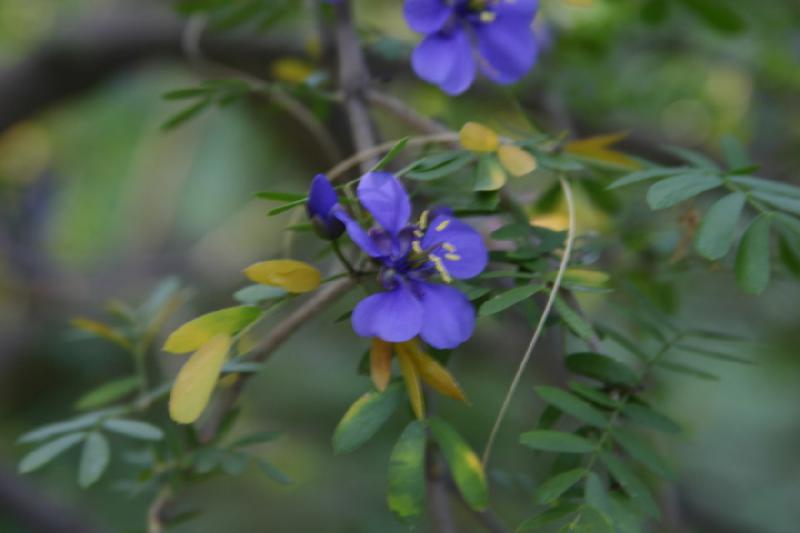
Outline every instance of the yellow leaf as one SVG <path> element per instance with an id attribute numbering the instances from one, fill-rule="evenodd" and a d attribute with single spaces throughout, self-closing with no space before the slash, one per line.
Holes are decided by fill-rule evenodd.
<path id="1" fill-rule="evenodd" d="M 126 349 L 131 349 L 130 342 L 121 334 L 110 326 L 106 324 L 86 318 L 79 317 L 71 320 L 71 324 L 75 327 L 84 331 L 94 334 L 120 346 Z"/>
<path id="2" fill-rule="evenodd" d="M 195 352 L 183 366 L 178 375 L 171 391 L 169 403 L 169 415 L 176 423 L 187 424 L 192 423 L 198 419 L 206 407 L 217 382 L 232 341 L 228 335 L 217 335 Z"/>
<path id="3" fill-rule="evenodd" d="M 503 145 L 498 150 L 498 155 L 500 163 L 509 173 L 516 177 L 519 177 L 533 172 L 537 167 L 537 162 L 533 155 L 518 146 L 512 145 Z"/>
<path id="4" fill-rule="evenodd" d="M 477 152 L 493 152 L 498 149 L 500 142 L 498 134 L 493 130 L 481 124 L 474 122 L 467 122 L 460 131 L 460 143 L 465 149 Z"/>
<path id="5" fill-rule="evenodd" d="M 625 137 L 627 133 L 620 133 L 606 134 L 570 142 L 565 145 L 565 151 L 574 155 L 603 162 L 633 170 L 641 168 L 640 164 L 625 154 L 619 151 L 609 148 Z"/>
<path id="6" fill-rule="evenodd" d="M 194 351 L 204 345 L 216 336 L 222 334 L 233 337 L 241 332 L 260 318 L 263 313 L 259 308 L 251 306 L 239 306 L 224 309 L 203 315 L 182 325 L 168 337 L 163 348 L 166 351 L 179 354 Z"/>
<path id="7" fill-rule="evenodd" d="M 376 387 L 380 391 L 384 391 L 388 385 L 391 377 L 391 368 L 392 344 L 377 338 L 373 338 L 370 351 L 370 372 L 371 378 Z"/>
<path id="8" fill-rule="evenodd" d="M 315 289 L 320 285 L 321 277 L 320 272 L 312 266 L 300 261 L 287 259 L 258 262 L 248 267 L 243 271 L 250 280 L 261 284 L 280 287 L 291 293 L 305 293 Z"/>
<path id="9" fill-rule="evenodd" d="M 608 273 L 600 271 L 574 268 L 570 268 L 565 271 L 564 278 L 564 282 L 585 286 L 599 288 L 607 288 L 611 277 Z"/>
<path id="10" fill-rule="evenodd" d="M 411 357 L 406 350 L 399 350 L 397 354 L 399 365 L 403 375 L 409 399 L 416 416 L 420 420 L 424 420 L 425 414 L 424 400 L 418 371 Z"/>
<path id="11" fill-rule="evenodd" d="M 406 351 L 413 361 L 422 379 L 441 394 L 457 400 L 466 402 L 466 398 L 462 390 L 454 378 L 446 368 L 435 359 L 420 349 L 416 341 L 411 340 L 397 345 L 397 351 Z"/>
<path id="12" fill-rule="evenodd" d="M 272 75 L 275 79 L 293 84 L 300 84 L 304 82 L 310 77 L 313 72 L 312 66 L 306 62 L 295 58 L 281 58 L 272 63 L 271 68 Z"/>

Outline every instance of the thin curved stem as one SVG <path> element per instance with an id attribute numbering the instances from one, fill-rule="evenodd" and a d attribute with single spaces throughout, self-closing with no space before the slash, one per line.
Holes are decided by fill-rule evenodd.
<path id="1" fill-rule="evenodd" d="M 326 174 L 331 181 L 335 181 L 348 171 L 364 162 L 372 159 L 391 150 L 400 140 L 393 140 L 359 152 L 342 161 L 326 172 Z M 432 143 L 449 143 L 459 141 L 458 133 L 452 132 L 440 133 L 411 137 L 407 142 L 406 147 L 420 146 Z"/>
<path id="2" fill-rule="evenodd" d="M 544 328 L 545 323 L 551 311 L 561 285 L 563 277 L 569 263 L 575 238 L 576 229 L 575 210 L 571 186 L 563 176 L 559 178 L 566 201 L 569 219 L 569 226 L 565 248 L 553 286 L 542 314 L 528 346 L 510 386 L 496 419 L 487 442 L 482 458 L 483 468 L 487 466 L 497 434 L 509 407 L 514 393 L 528 364 Z"/>

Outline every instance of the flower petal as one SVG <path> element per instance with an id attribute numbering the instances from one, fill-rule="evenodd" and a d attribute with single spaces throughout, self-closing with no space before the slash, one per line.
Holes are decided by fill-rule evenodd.
<path id="1" fill-rule="evenodd" d="M 452 7 L 442 0 L 405 0 L 403 10 L 406 21 L 411 29 L 419 33 L 432 33 L 440 30 L 451 15 L 453 11 Z"/>
<path id="2" fill-rule="evenodd" d="M 403 185 L 393 174 L 386 172 L 369 172 L 361 178 L 357 191 L 358 196 L 360 201 L 382 227 L 394 235 L 406 226 L 411 215 L 411 206 L 409 198 Z"/>
<path id="3" fill-rule="evenodd" d="M 355 244 L 371 257 L 377 258 L 385 255 L 377 245 L 367 231 L 362 228 L 359 223 L 352 218 L 343 208 L 338 207 L 333 210 L 333 215 L 345 225 L 348 235 Z"/>
<path id="4" fill-rule="evenodd" d="M 459 290 L 447 285 L 434 284 L 421 282 L 417 286 L 422 297 L 422 328 L 420 334 L 423 340 L 435 348 L 444 349 L 454 348 L 468 339 L 472 334 L 475 324 L 475 310 L 468 300 Z"/>
<path id="5" fill-rule="evenodd" d="M 482 71 L 495 82 L 503 84 L 513 83 L 525 75 L 534 64 L 538 54 L 538 49 L 529 20 L 508 15 L 498 14 L 494 21 L 476 27 Z"/>
<path id="6" fill-rule="evenodd" d="M 326 217 L 333 208 L 338 202 L 338 196 L 335 190 L 324 174 L 317 174 L 312 181 L 310 188 L 308 201 L 306 206 L 309 217 L 319 216 Z"/>
<path id="7" fill-rule="evenodd" d="M 422 327 L 423 316 L 421 303 L 407 287 L 401 285 L 391 291 L 381 292 L 369 296 L 360 302 L 355 308 L 351 319 L 354 331 L 361 337 L 377 337 L 388 342 L 401 342 L 409 340 L 418 334 Z"/>
<path id="8" fill-rule="evenodd" d="M 481 273 L 484 269 L 488 261 L 488 252 L 481 236 L 476 230 L 469 225 L 451 216 L 437 216 L 431 223 L 420 244 L 424 250 L 437 249 L 433 254 L 441 259 L 445 268 L 452 277 L 458 279 L 465 279 L 473 277 Z"/>
<path id="9" fill-rule="evenodd" d="M 538 0 L 502 0 L 492 5 L 492 10 L 498 15 L 508 15 L 521 18 L 526 19 L 528 23 L 531 23 L 536 13 L 539 4 Z"/>
<path id="10" fill-rule="evenodd" d="M 416 74 L 424 80 L 437 85 L 445 92 L 451 95 L 458 95 L 467 90 L 474 80 L 476 73 L 476 67 L 468 35 L 460 29 L 448 34 L 441 32 L 429 35 L 417 46 L 412 55 L 412 65 Z"/>

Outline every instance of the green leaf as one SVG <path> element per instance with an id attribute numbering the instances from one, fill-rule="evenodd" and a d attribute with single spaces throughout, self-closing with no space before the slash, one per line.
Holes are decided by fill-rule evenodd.
<path id="1" fill-rule="evenodd" d="M 645 352 L 634 343 L 629 340 L 626 336 L 607 326 L 602 325 L 598 325 L 597 328 L 603 335 L 611 339 L 637 358 L 643 361 L 649 361 L 649 356 Z"/>
<path id="2" fill-rule="evenodd" d="M 571 307 L 558 295 L 554 302 L 554 306 L 560 317 L 572 332 L 582 339 L 586 340 L 590 340 L 594 339 L 595 335 L 591 325 Z"/>
<path id="3" fill-rule="evenodd" d="M 33 450 L 23 457 L 18 466 L 18 471 L 22 474 L 34 471 L 83 440 L 86 435 L 83 431 L 62 436 L 39 447 Z"/>
<path id="4" fill-rule="evenodd" d="M 644 426 L 667 433 L 679 433 L 681 430 L 680 426 L 670 418 L 663 414 L 647 406 L 636 403 L 628 403 L 623 409 L 623 414 L 632 421 Z"/>
<path id="5" fill-rule="evenodd" d="M 700 255 L 711 260 L 717 260 L 727 255 L 734 241 L 737 224 L 747 197 L 742 192 L 735 192 L 721 198 L 712 205 L 704 216 L 694 241 L 695 248 Z"/>
<path id="6" fill-rule="evenodd" d="M 594 426 L 602 428 L 608 426 L 608 420 L 602 413 L 583 400 L 568 392 L 559 388 L 542 386 L 535 389 L 538 395 L 550 404 L 580 420 Z"/>
<path id="7" fill-rule="evenodd" d="M 764 179 L 753 176 L 731 176 L 730 181 L 739 185 L 743 185 L 753 190 L 763 192 L 779 195 L 787 196 L 795 198 L 800 198 L 800 187 L 782 182 Z"/>
<path id="8" fill-rule="evenodd" d="M 271 442 L 279 438 L 282 434 L 281 432 L 273 431 L 263 431 L 241 437 L 230 444 L 229 448 L 239 448 L 252 445 Z"/>
<path id="9" fill-rule="evenodd" d="M 95 483 L 102 475 L 108 465 L 110 457 L 110 450 L 107 439 L 100 432 L 94 432 L 89 434 L 84 442 L 79 466 L 78 479 L 78 483 L 82 488 L 86 488 Z"/>
<path id="10" fill-rule="evenodd" d="M 388 472 L 389 486 L 387 498 L 389 507 L 401 520 L 412 523 L 424 513 L 426 492 L 425 475 L 425 459 L 426 437 L 424 428 L 420 422 L 415 420 L 406 427 L 391 452 Z"/>
<path id="11" fill-rule="evenodd" d="M 448 465 L 454 481 L 464 499 L 472 509 L 480 511 L 488 508 L 488 490 L 485 478 L 485 474 L 480 460 L 477 455 L 456 431 L 455 429 L 443 420 L 437 417 L 431 417 L 429 421 L 430 428 L 433 438 L 439 446 Z"/>
<path id="12" fill-rule="evenodd" d="M 789 231 L 795 235 L 800 237 L 800 219 L 794 217 L 783 213 L 774 213 L 774 219 L 779 223 L 781 227 Z"/>
<path id="13" fill-rule="evenodd" d="M 541 504 L 546 505 L 552 503 L 573 486 L 583 477 L 586 472 L 585 468 L 577 468 L 559 474 L 543 482 L 536 490 L 534 494 L 535 500 Z"/>
<path id="14" fill-rule="evenodd" d="M 664 179 L 651 186 L 647 193 L 647 201 L 652 210 L 668 208 L 704 192 L 721 186 L 724 182 L 718 177 L 713 175 L 697 173 L 674 176 Z"/>
<path id="15" fill-rule="evenodd" d="M 609 497 L 604 482 L 596 472 L 587 472 L 584 490 L 584 498 L 587 503 L 601 512 L 605 514 L 609 514 L 610 508 Z"/>
<path id="16" fill-rule="evenodd" d="M 285 212 L 295 208 L 306 204 L 308 200 L 308 197 L 294 201 L 290 202 L 278 207 L 272 209 L 267 212 L 267 216 L 274 216 Z"/>
<path id="17" fill-rule="evenodd" d="M 263 316 L 262 310 L 254 306 L 239 306 L 224 309 L 205 314 L 184 324 L 171 333 L 165 343 L 163 349 L 169 352 L 179 354 L 195 351 L 205 345 L 215 337 L 221 334 L 233 337 L 240 333 Z"/>
<path id="18" fill-rule="evenodd" d="M 630 470 L 626 464 L 610 453 L 601 453 L 600 457 L 603 463 L 607 468 L 609 472 L 619 483 L 630 497 L 639 505 L 641 509 L 654 518 L 658 518 L 660 514 L 658 506 L 653 500 L 649 490 L 645 484 Z"/>
<path id="19" fill-rule="evenodd" d="M 507 240 L 528 239 L 535 234 L 532 227 L 530 225 L 513 223 L 512 224 L 508 224 L 501 227 L 491 233 L 491 238 L 495 240 Z"/>
<path id="20" fill-rule="evenodd" d="M 587 453 L 595 450 L 595 444 L 587 439 L 583 437 L 570 433 L 551 430 L 534 430 L 522 434 L 520 437 L 520 443 L 536 450 L 569 453 Z"/>
<path id="21" fill-rule="evenodd" d="M 212 104 L 212 97 L 207 97 L 185 108 L 172 116 L 160 126 L 164 130 L 171 130 L 183 124 L 202 112 Z"/>
<path id="22" fill-rule="evenodd" d="M 751 166 L 752 162 L 744 146 L 737 138 L 729 134 L 724 136 L 721 141 L 721 145 L 722 151 L 725 161 L 730 169 L 740 169 Z"/>
<path id="23" fill-rule="evenodd" d="M 285 202 L 295 202 L 303 200 L 303 201 L 307 200 L 307 194 L 279 192 L 266 191 L 256 193 L 256 197 L 267 200 Z"/>
<path id="24" fill-rule="evenodd" d="M 266 460 L 258 458 L 257 463 L 261 471 L 269 478 L 279 483 L 284 485 L 288 485 L 292 483 L 292 480 L 282 472 Z"/>
<path id="25" fill-rule="evenodd" d="M 132 376 L 111 381 L 84 394 L 75 404 L 75 408 L 79 410 L 84 410 L 93 409 L 107 405 L 123 398 L 139 388 L 141 382 L 138 376 Z"/>
<path id="26" fill-rule="evenodd" d="M 511 307 L 529 298 L 538 292 L 544 289 L 544 286 L 539 284 L 529 284 L 511 289 L 501 293 L 491 298 L 482 305 L 479 310 L 479 316 L 485 316 L 495 314 Z"/>
<path id="27" fill-rule="evenodd" d="M 382 169 L 399 155 L 405 147 L 411 137 L 404 137 L 395 144 L 377 164 L 373 167 L 372 171 L 378 171 Z"/>
<path id="28" fill-rule="evenodd" d="M 719 377 L 703 370 L 699 369 L 680 363 L 668 361 L 659 361 L 655 363 L 657 367 L 674 372 L 710 381 L 715 381 L 719 380 Z"/>
<path id="29" fill-rule="evenodd" d="M 110 419 L 103 422 L 103 427 L 109 431 L 122 435 L 142 440 L 153 441 L 158 441 L 162 439 L 164 435 L 161 429 L 151 424 L 139 421 L 120 419 Z"/>
<path id="30" fill-rule="evenodd" d="M 334 452 L 338 454 L 354 451 L 372 437 L 397 409 L 402 396 L 402 388 L 400 384 L 396 383 L 391 385 L 383 392 L 372 391 L 364 394 L 349 408 L 337 426 L 333 436 L 333 444 Z"/>
<path id="31" fill-rule="evenodd" d="M 796 215 L 800 215 L 800 198 L 787 196 L 782 193 L 780 194 L 757 191 L 752 191 L 748 194 L 753 197 L 766 203 L 776 208 Z"/>
<path id="32" fill-rule="evenodd" d="M 641 182 L 687 172 L 693 170 L 688 167 L 675 167 L 671 168 L 665 167 L 657 167 L 636 171 L 628 174 L 610 184 L 607 188 L 610 190 Z"/>
<path id="33" fill-rule="evenodd" d="M 586 352 L 584 353 L 578 353 L 569 355 L 566 360 L 566 366 L 571 372 L 598 380 L 607 384 L 622 385 L 629 387 L 635 387 L 639 382 L 638 378 L 631 369 L 619 362 L 609 357 L 599 354 Z"/>
<path id="34" fill-rule="evenodd" d="M 582 533 L 617 533 L 615 526 L 609 516 L 590 506 L 586 506 L 582 510 L 577 521 L 574 525 L 574 531 L 578 531 Z"/>
<path id="35" fill-rule="evenodd" d="M 704 357 L 724 361 L 751 365 L 756 363 L 751 360 L 715 350 L 714 350 L 680 344 L 675 346 L 675 349 L 684 351 Z"/>
<path id="36" fill-rule="evenodd" d="M 568 516 L 574 513 L 579 509 L 579 505 L 575 503 L 567 503 L 545 510 L 545 511 L 527 519 L 518 526 L 516 532 L 530 531 L 541 532 L 544 527 L 559 521 Z"/>
<path id="37" fill-rule="evenodd" d="M 616 408 L 620 406 L 620 402 L 609 397 L 605 392 L 576 381 L 570 381 L 569 386 L 571 390 L 588 400 L 599 405 L 610 408 Z"/>
<path id="38" fill-rule="evenodd" d="M 61 422 L 54 423 L 42 426 L 19 437 L 17 443 L 28 443 L 42 441 L 59 434 L 84 429 L 94 425 L 101 419 L 104 413 L 99 412 L 97 413 L 90 413 L 77 418 Z"/>
<path id="39" fill-rule="evenodd" d="M 666 145 L 661 148 L 667 152 L 668 152 L 698 168 L 714 172 L 717 172 L 721 170 L 719 166 L 712 160 L 706 156 L 696 151 L 678 146 L 670 145 Z"/>
<path id="40" fill-rule="evenodd" d="M 646 442 L 634 433 L 621 429 L 613 429 L 611 435 L 630 456 L 644 465 L 654 473 L 666 479 L 671 479 L 673 475 L 669 467 L 653 448 Z"/>
<path id="41" fill-rule="evenodd" d="M 743 291 L 752 294 L 759 294 L 765 290 L 769 282 L 770 276 L 770 218 L 765 215 L 761 215 L 750 223 L 741 240 L 736 258 L 735 272 L 738 284 Z"/>
<path id="42" fill-rule="evenodd" d="M 422 181 L 430 181 L 446 177 L 460 170 L 474 160 L 474 155 L 470 152 L 458 151 L 460 152 L 449 152 L 441 154 L 437 154 L 424 158 L 396 173 L 396 175 L 401 176 L 405 175 L 407 178 Z"/>
<path id="43" fill-rule="evenodd" d="M 243 304 L 250 305 L 257 305 L 265 301 L 281 298 L 288 294 L 285 289 L 278 287 L 260 284 L 253 284 L 239 290 L 234 293 L 234 299 Z"/>
<path id="44" fill-rule="evenodd" d="M 736 11 L 730 7 L 732 5 L 724 0 L 682 0 L 683 4 L 699 18 L 705 22 L 708 26 L 721 32 L 733 34 L 743 31 L 746 27 L 745 19 Z"/>

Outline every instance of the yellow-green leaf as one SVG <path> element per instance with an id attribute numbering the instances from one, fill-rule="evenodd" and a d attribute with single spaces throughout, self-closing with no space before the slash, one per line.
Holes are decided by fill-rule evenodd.
<path id="1" fill-rule="evenodd" d="M 419 372 L 411 357 L 406 350 L 399 350 L 397 354 L 400 367 L 405 383 L 409 400 L 416 416 L 419 420 L 423 420 L 425 416 L 425 410 Z"/>
<path id="2" fill-rule="evenodd" d="M 534 156 L 520 147 L 513 145 L 503 145 L 498 150 L 498 156 L 500 163 L 507 172 L 516 177 L 519 177 L 533 172 L 537 167 L 537 162 Z"/>
<path id="3" fill-rule="evenodd" d="M 565 151 L 577 156 L 601 162 L 634 170 L 640 169 L 642 165 L 625 154 L 610 147 L 626 137 L 627 133 L 614 133 L 612 134 L 606 134 L 570 142 L 566 144 Z"/>
<path id="4" fill-rule="evenodd" d="M 500 140 L 498 134 L 490 128 L 477 122 L 467 122 L 460 131 L 459 135 L 461 144 L 465 149 L 477 152 L 493 152 L 497 150 L 500 144 Z"/>
<path id="5" fill-rule="evenodd" d="M 83 317 L 78 317 L 71 320 L 72 326 L 82 330 L 93 334 L 105 339 L 126 349 L 130 349 L 130 342 L 121 334 L 109 325 Z"/>
<path id="6" fill-rule="evenodd" d="M 379 391 L 384 391 L 388 385 L 391 377 L 392 344 L 377 338 L 373 338 L 370 350 L 370 375 L 373 382 Z"/>
<path id="7" fill-rule="evenodd" d="M 478 163 L 474 188 L 475 191 L 494 191 L 503 187 L 507 181 L 507 177 L 505 172 L 495 156 L 491 155 L 485 155 L 480 158 Z"/>
<path id="8" fill-rule="evenodd" d="M 247 267 L 244 271 L 245 275 L 253 282 L 282 288 L 291 293 L 304 293 L 314 290 L 320 285 L 321 277 L 320 272 L 309 264 L 299 261 L 286 259 L 259 262 Z"/>
<path id="9" fill-rule="evenodd" d="M 335 454 L 354 451 L 372 437 L 394 413 L 402 396 L 402 391 L 399 384 L 394 384 L 381 393 L 373 391 L 366 393 L 353 403 L 342 418 L 335 430 L 332 441 Z"/>
<path id="10" fill-rule="evenodd" d="M 402 520 L 412 523 L 423 514 L 425 507 L 425 460 L 426 438 L 424 427 L 419 421 L 412 421 L 403 432 L 391 453 L 388 472 L 389 486 L 387 498 L 390 509 Z"/>
<path id="11" fill-rule="evenodd" d="M 218 379 L 232 342 L 231 338 L 226 335 L 217 335 L 191 356 L 181 369 L 172 388 L 169 404 L 170 417 L 177 423 L 188 424 L 197 420 L 207 406 Z"/>
<path id="12" fill-rule="evenodd" d="M 449 371 L 435 359 L 421 350 L 418 344 L 414 340 L 396 345 L 398 351 L 406 351 L 413 361 L 422 380 L 440 393 L 444 395 L 460 401 L 466 401 L 466 398 L 461 388 Z"/>
<path id="13" fill-rule="evenodd" d="M 163 349 L 168 352 L 180 354 L 197 350 L 218 335 L 235 336 L 259 319 L 263 313 L 259 308 L 251 306 L 239 306 L 220 310 L 203 315 L 184 324 L 174 331 L 167 339 Z"/>
<path id="14" fill-rule="evenodd" d="M 488 507 L 488 493 L 483 466 L 477 455 L 457 432 L 454 428 L 438 417 L 432 417 L 429 422 L 430 428 L 434 439 L 440 447 L 452 474 L 455 483 L 464 499 L 471 508 L 479 511 Z"/>

